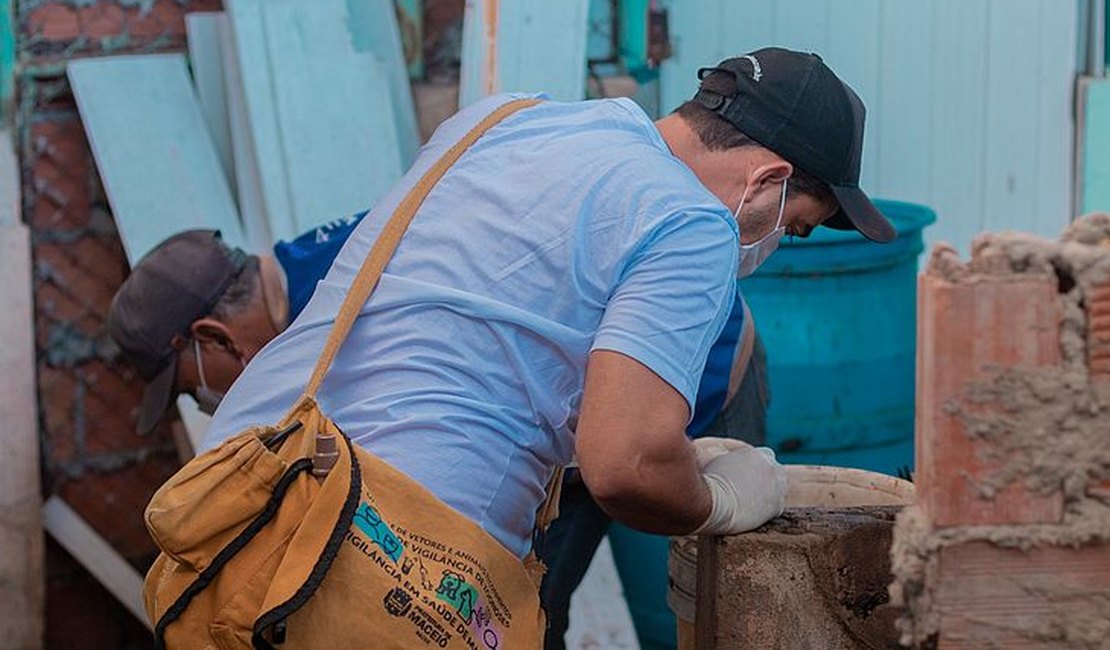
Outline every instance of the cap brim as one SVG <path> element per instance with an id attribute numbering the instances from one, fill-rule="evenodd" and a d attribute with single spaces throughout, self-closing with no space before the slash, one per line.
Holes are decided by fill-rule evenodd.
<path id="1" fill-rule="evenodd" d="M 827 227 L 843 230 L 856 230 L 872 241 L 886 243 L 896 238 L 897 232 L 891 224 L 880 212 L 862 190 L 857 187 L 830 186 L 839 203 L 841 209 L 823 224 Z"/>
<path id="2" fill-rule="evenodd" d="M 141 409 L 138 420 L 138 432 L 142 435 L 148 434 L 157 426 L 164 416 L 174 396 L 177 371 L 177 357 L 173 355 L 169 364 L 152 380 L 146 384 Z"/>

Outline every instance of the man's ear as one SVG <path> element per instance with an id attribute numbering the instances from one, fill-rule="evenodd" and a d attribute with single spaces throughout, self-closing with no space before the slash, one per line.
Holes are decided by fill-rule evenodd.
<path id="1" fill-rule="evenodd" d="M 235 350 L 235 339 L 232 332 L 225 323 L 210 317 L 203 317 L 194 321 L 190 327 L 193 338 L 202 344 L 211 342 L 231 350 Z"/>
<path id="2" fill-rule="evenodd" d="M 756 167 L 753 171 L 754 182 L 757 186 L 761 186 L 765 184 L 773 186 L 779 186 L 792 175 L 794 170 L 792 164 L 782 159 L 779 159 Z"/>

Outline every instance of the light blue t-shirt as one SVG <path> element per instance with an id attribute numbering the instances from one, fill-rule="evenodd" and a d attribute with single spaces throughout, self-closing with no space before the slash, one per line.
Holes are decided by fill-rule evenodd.
<path id="1" fill-rule="evenodd" d="M 735 295 L 739 235 L 732 215 L 670 151 L 650 119 L 630 100 L 567 103 L 545 102 L 512 115 L 484 135 L 443 177 L 423 203 L 318 393 L 322 409 L 356 442 L 416 480 L 522 558 L 529 550 L 535 513 L 553 469 L 571 461 L 587 357 L 593 349 L 617 350 L 645 364 L 682 394 L 692 408 L 709 349 L 724 326 Z M 500 95 L 473 104 L 440 126 L 406 175 L 357 226 L 300 316 L 253 359 L 220 405 L 210 428 L 206 448 L 253 425 L 276 423 L 301 393 L 348 287 L 384 223 L 419 177 L 477 122 L 502 103 L 523 95 Z"/>

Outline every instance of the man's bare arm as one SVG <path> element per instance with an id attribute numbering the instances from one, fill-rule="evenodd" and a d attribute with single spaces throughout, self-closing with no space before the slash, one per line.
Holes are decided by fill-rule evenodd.
<path id="1" fill-rule="evenodd" d="M 689 412 L 686 401 L 674 388 L 641 363 L 618 352 L 599 350 L 591 353 L 587 369 L 582 407 L 577 430 L 576 452 L 584 481 L 602 509 L 615 519 L 635 528 L 659 534 L 687 534 L 705 522 L 711 511 L 711 496 L 698 471 L 693 447 L 684 435 Z"/>

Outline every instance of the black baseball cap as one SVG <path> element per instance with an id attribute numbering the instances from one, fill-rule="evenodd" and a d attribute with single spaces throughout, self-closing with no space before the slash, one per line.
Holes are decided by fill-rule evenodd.
<path id="1" fill-rule="evenodd" d="M 746 135 L 792 164 L 828 184 L 839 204 L 839 211 L 822 225 L 836 229 L 857 230 L 872 241 L 887 242 L 895 239 L 896 231 L 859 187 L 859 180 L 866 110 L 856 93 L 827 67 L 818 55 L 779 48 L 766 48 L 720 62 L 716 67 L 699 69 L 698 76 L 701 86 L 693 99 L 725 119 Z"/>
<path id="2" fill-rule="evenodd" d="M 174 396 L 178 353 L 182 343 L 191 337 L 190 328 L 194 321 L 209 314 L 246 265 L 248 255 L 237 248 L 230 248 L 222 240 L 218 230 L 189 230 L 177 234 L 163 241 L 140 260 L 114 297 L 109 310 L 107 325 L 109 334 L 146 383 L 138 427 L 139 433 L 148 434 L 161 420 Z"/>

